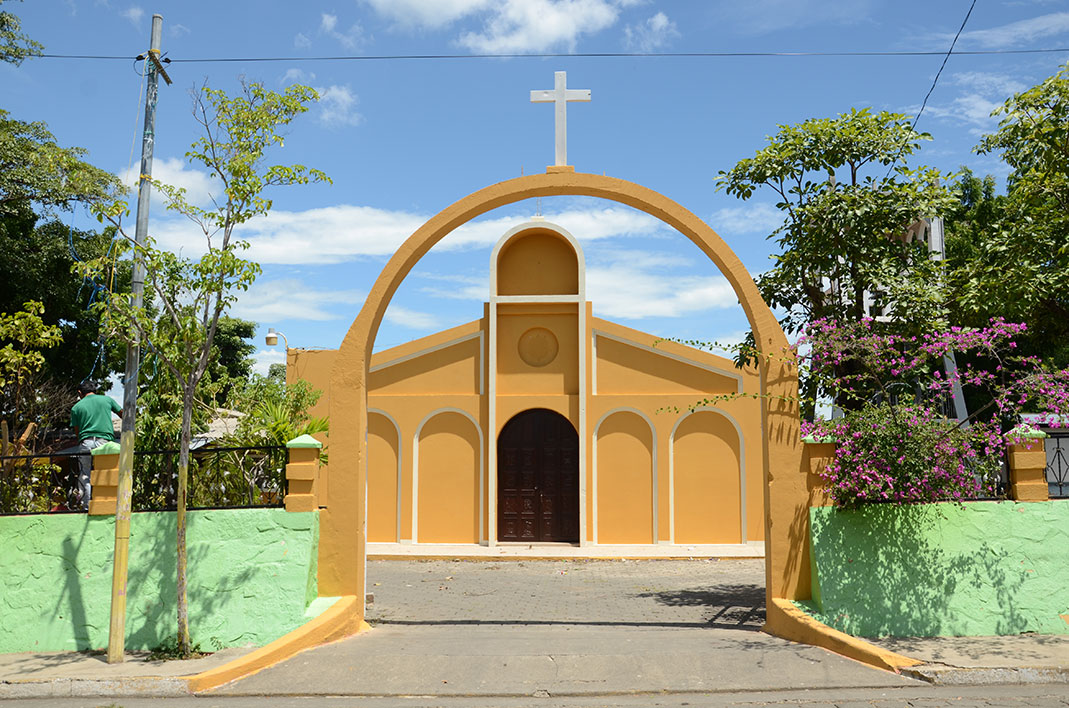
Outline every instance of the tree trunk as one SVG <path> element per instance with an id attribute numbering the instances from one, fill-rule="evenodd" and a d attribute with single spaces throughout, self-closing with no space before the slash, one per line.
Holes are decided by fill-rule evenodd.
<path id="1" fill-rule="evenodd" d="M 176 522 L 177 526 L 177 604 L 177 648 L 182 657 L 187 657 L 192 654 L 188 618 L 187 584 L 186 512 L 188 489 L 189 454 L 191 439 L 191 422 L 193 402 L 193 390 L 191 386 L 184 393 L 178 473 Z"/>

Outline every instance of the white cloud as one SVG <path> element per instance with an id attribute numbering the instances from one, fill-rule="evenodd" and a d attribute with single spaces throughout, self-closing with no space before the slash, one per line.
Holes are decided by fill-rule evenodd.
<path id="1" fill-rule="evenodd" d="M 984 72 L 963 72 L 952 75 L 951 79 L 954 84 L 974 89 L 989 95 L 1000 95 L 1008 98 L 1011 94 L 1020 92 L 1026 89 L 1028 85 L 1008 75 Z"/>
<path id="2" fill-rule="evenodd" d="M 439 316 L 428 313 L 412 310 L 392 303 L 387 309 L 384 316 L 385 321 L 398 326 L 414 329 L 425 330 L 432 330 L 440 328 L 443 322 L 443 318 Z"/>
<path id="3" fill-rule="evenodd" d="M 331 127 L 359 125 L 364 118 L 355 109 L 359 99 L 348 86 L 332 85 L 324 88 L 317 88 L 320 98 L 318 104 L 319 108 L 318 119 L 321 124 Z"/>
<path id="4" fill-rule="evenodd" d="M 438 29 L 446 26 L 461 18 L 483 10 L 492 5 L 493 0 L 364 0 L 379 14 L 392 20 L 401 26 L 418 27 L 430 29 Z"/>
<path id="5" fill-rule="evenodd" d="M 821 25 L 847 25 L 862 22 L 869 17 L 876 4 L 874 0 L 853 0 L 849 2 L 830 2 L 826 0 L 749 0 L 742 2 L 735 0 L 720 0 L 718 15 L 744 34 L 763 34 L 786 29 L 793 29 Z"/>
<path id="6" fill-rule="evenodd" d="M 300 83 L 305 84 L 315 79 L 315 74 L 310 72 L 306 72 L 298 68 L 294 67 L 287 70 L 279 79 L 279 84 L 287 84 Z"/>
<path id="7" fill-rule="evenodd" d="M 741 206 L 722 208 L 713 213 L 709 223 L 715 231 L 731 234 L 744 234 L 757 233 L 768 234 L 783 224 L 784 214 L 772 205 L 765 203 L 753 203 Z"/>
<path id="8" fill-rule="evenodd" d="M 420 292 L 440 298 L 466 300 L 485 301 L 489 294 L 489 277 L 488 272 L 480 276 L 467 276 L 419 271 L 412 274 L 417 277 L 437 283 L 445 283 L 445 285 L 431 285 L 422 287 Z"/>
<path id="9" fill-rule="evenodd" d="M 634 249 L 615 249 L 607 252 L 602 251 L 586 266 L 586 295 L 599 315 L 622 319 L 633 320 L 655 317 L 680 317 L 694 313 L 735 307 L 738 298 L 723 276 L 705 276 L 686 273 L 692 267 L 693 259 L 677 254 Z M 489 294 L 488 276 L 455 275 L 418 271 L 413 275 L 431 284 L 420 287 L 421 292 L 433 297 L 484 302 Z"/>
<path id="10" fill-rule="evenodd" d="M 283 346 L 270 349 L 258 349 L 253 356 L 254 363 L 252 368 L 254 372 L 266 376 L 272 364 L 286 364 L 286 356 Z"/>
<path id="11" fill-rule="evenodd" d="M 311 40 L 303 33 L 297 33 L 294 37 L 294 46 L 297 48 L 308 48 L 312 46 Z"/>
<path id="12" fill-rule="evenodd" d="M 663 12 L 658 12 L 643 23 L 628 26 L 624 29 L 626 46 L 642 52 L 651 52 L 665 46 L 672 40 L 680 36 L 676 24 L 670 20 Z"/>
<path id="13" fill-rule="evenodd" d="M 323 264 L 338 263 L 369 256 L 390 256 L 417 229 L 428 219 L 429 215 L 378 209 L 373 207 L 340 205 L 297 212 L 277 210 L 244 224 L 236 235 L 251 242 L 251 247 L 243 256 L 263 264 Z M 615 207 L 575 209 L 546 215 L 546 219 L 565 228 L 583 242 L 616 237 L 653 236 L 664 227 L 658 220 L 634 209 Z M 440 250 L 458 250 L 492 246 L 509 229 L 528 220 L 526 214 L 475 220 L 463 225 L 445 237 L 436 248 Z M 196 227 L 184 219 L 169 218 L 155 220 L 152 233 L 160 246 L 190 256 L 203 251 L 204 239 Z"/>
<path id="14" fill-rule="evenodd" d="M 299 280 L 290 278 L 256 282 L 245 292 L 240 295 L 232 310 L 234 316 L 268 324 L 285 320 L 304 320 L 321 321 L 339 319 L 353 319 L 364 300 L 366 294 L 353 290 L 314 290 Z M 328 306 L 341 304 L 353 306 L 339 314 L 331 311 Z"/>
<path id="15" fill-rule="evenodd" d="M 1023 20 L 992 28 L 962 32 L 958 45 L 978 46 L 993 49 L 1005 48 L 1034 43 L 1038 40 L 1045 39 L 1069 33 L 1069 12 L 1057 12 Z M 938 34 L 935 38 L 949 43 L 953 35 Z"/>
<path id="16" fill-rule="evenodd" d="M 970 133 L 977 134 L 990 131 L 997 126 L 998 118 L 991 115 L 1010 96 L 1026 89 L 1027 85 L 1012 77 L 1002 74 L 979 72 L 965 72 L 950 76 L 950 84 L 965 88 L 966 92 L 959 95 L 946 104 L 930 104 L 926 109 L 926 114 L 936 117 L 971 126 Z M 920 106 L 913 106 L 907 111 L 914 114 Z"/>
<path id="17" fill-rule="evenodd" d="M 573 52 L 580 35 L 598 33 L 616 22 L 618 14 L 618 5 L 608 0 L 504 0 L 494 6 L 494 13 L 486 19 L 482 32 L 468 32 L 461 35 L 457 43 L 473 51 L 485 53 L 536 52 L 559 46 Z"/>
<path id="18" fill-rule="evenodd" d="M 737 306 L 737 296 L 724 276 L 685 275 L 679 273 L 681 264 L 677 257 L 638 251 L 624 251 L 613 255 L 607 263 L 587 267 L 587 297 L 601 315 L 619 319 L 634 320 L 655 317 L 678 317 L 709 310 L 731 308 Z"/>
<path id="19" fill-rule="evenodd" d="M 194 168 L 181 158 L 165 158 L 153 160 L 152 175 L 154 179 L 169 185 L 185 189 L 187 201 L 198 206 L 210 206 L 212 195 L 221 193 L 222 189 L 220 183 L 212 178 L 207 172 Z M 130 196 L 131 205 L 136 204 L 136 197 L 140 172 L 140 162 L 118 173 L 121 179 L 131 190 Z M 151 207 L 155 214 L 160 214 L 165 205 L 162 195 L 155 188 L 152 193 Z"/>
<path id="20" fill-rule="evenodd" d="M 140 7 L 136 6 L 132 6 L 129 8 L 119 12 L 120 15 L 128 20 L 136 26 L 140 26 L 142 18 L 144 17 L 144 10 Z"/>
<path id="21" fill-rule="evenodd" d="M 336 15 L 326 13 L 322 13 L 321 17 L 320 32 L 334 39 L 347 49 L 356 49 L 364 41 L 364 34 L 361 26 L 355 23 L 346 30 L 341 32 L 338 28 L 338 19 Z"/>

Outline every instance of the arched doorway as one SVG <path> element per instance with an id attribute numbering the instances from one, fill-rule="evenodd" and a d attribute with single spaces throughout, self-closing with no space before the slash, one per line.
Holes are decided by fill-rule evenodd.
<path id="1" fill-rule="evenodd" d="M 515 415 L 503 428 L 498 439 L 498 540 L 504 542 L 563 542 L 574 543 L 579 541 L 579 441 L 577 432 L 568 419 L 558 413 L 545 409 L 531 409 Z"/>

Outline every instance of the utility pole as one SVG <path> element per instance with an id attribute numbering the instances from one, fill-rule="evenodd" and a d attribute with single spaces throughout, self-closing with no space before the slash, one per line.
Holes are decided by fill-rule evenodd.
<path id="1" fill-rule="evenodd" d="M 115 543 L 108 650 L 107 655 L 108 664 L 124 662 L 126 602 L 132 498 L 132 482 L 138 373 L 140 358 L 139 341 L 135 339 L 128 345 L 126 354 L 115 524 Z M 142 307 L 145 272 L 141 248 L 147 234 L 154 144 L 155 113 L 158 91 L 158 78 L 161 74 L 167 83 L 171 83 L 159 59 L 162 30 L 162 15 L 154 14 L 152 18 L 149 52 L 146 59 L 147 65 L 146 100 L 135 234 L 133 271 L 131 288 L 133 307 Z"/>

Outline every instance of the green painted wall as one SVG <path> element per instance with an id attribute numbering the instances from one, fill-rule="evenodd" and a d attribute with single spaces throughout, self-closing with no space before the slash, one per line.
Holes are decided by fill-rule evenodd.
<path id="1" fill-rule="evenodd" d="M 207 651 L 230 646 L 267 643 L 306 622 L 305 609 L 317 595 L 316 566 L 319 527 L 317 512 L 288 513 L 280 509 L 235 509 L 188 512 L 189 611 L 192 640 Z M 115 518 L 68 514 L 0 517 L 0 652 L 77 650 L 106 647 L 109 622 Z M 175 636 L 176 534 L 174 512 L 141 512 L 132 515 L 128 588 L 127 649 L 151 649 Z"/>
<path id="2" fill-rule="evenodd" d="M 961 505 L 948 503 L 912 506 L 874 505 L 850 512 L 819 506 L 810 510 L 813 567 L 813 602 L 798 604 L 828 625 L 857 636 L 985 636 L 1023 633 L 1069 634 L 1069 600 L 1069 499 L 1046 502 L 972 502 Z"/>

